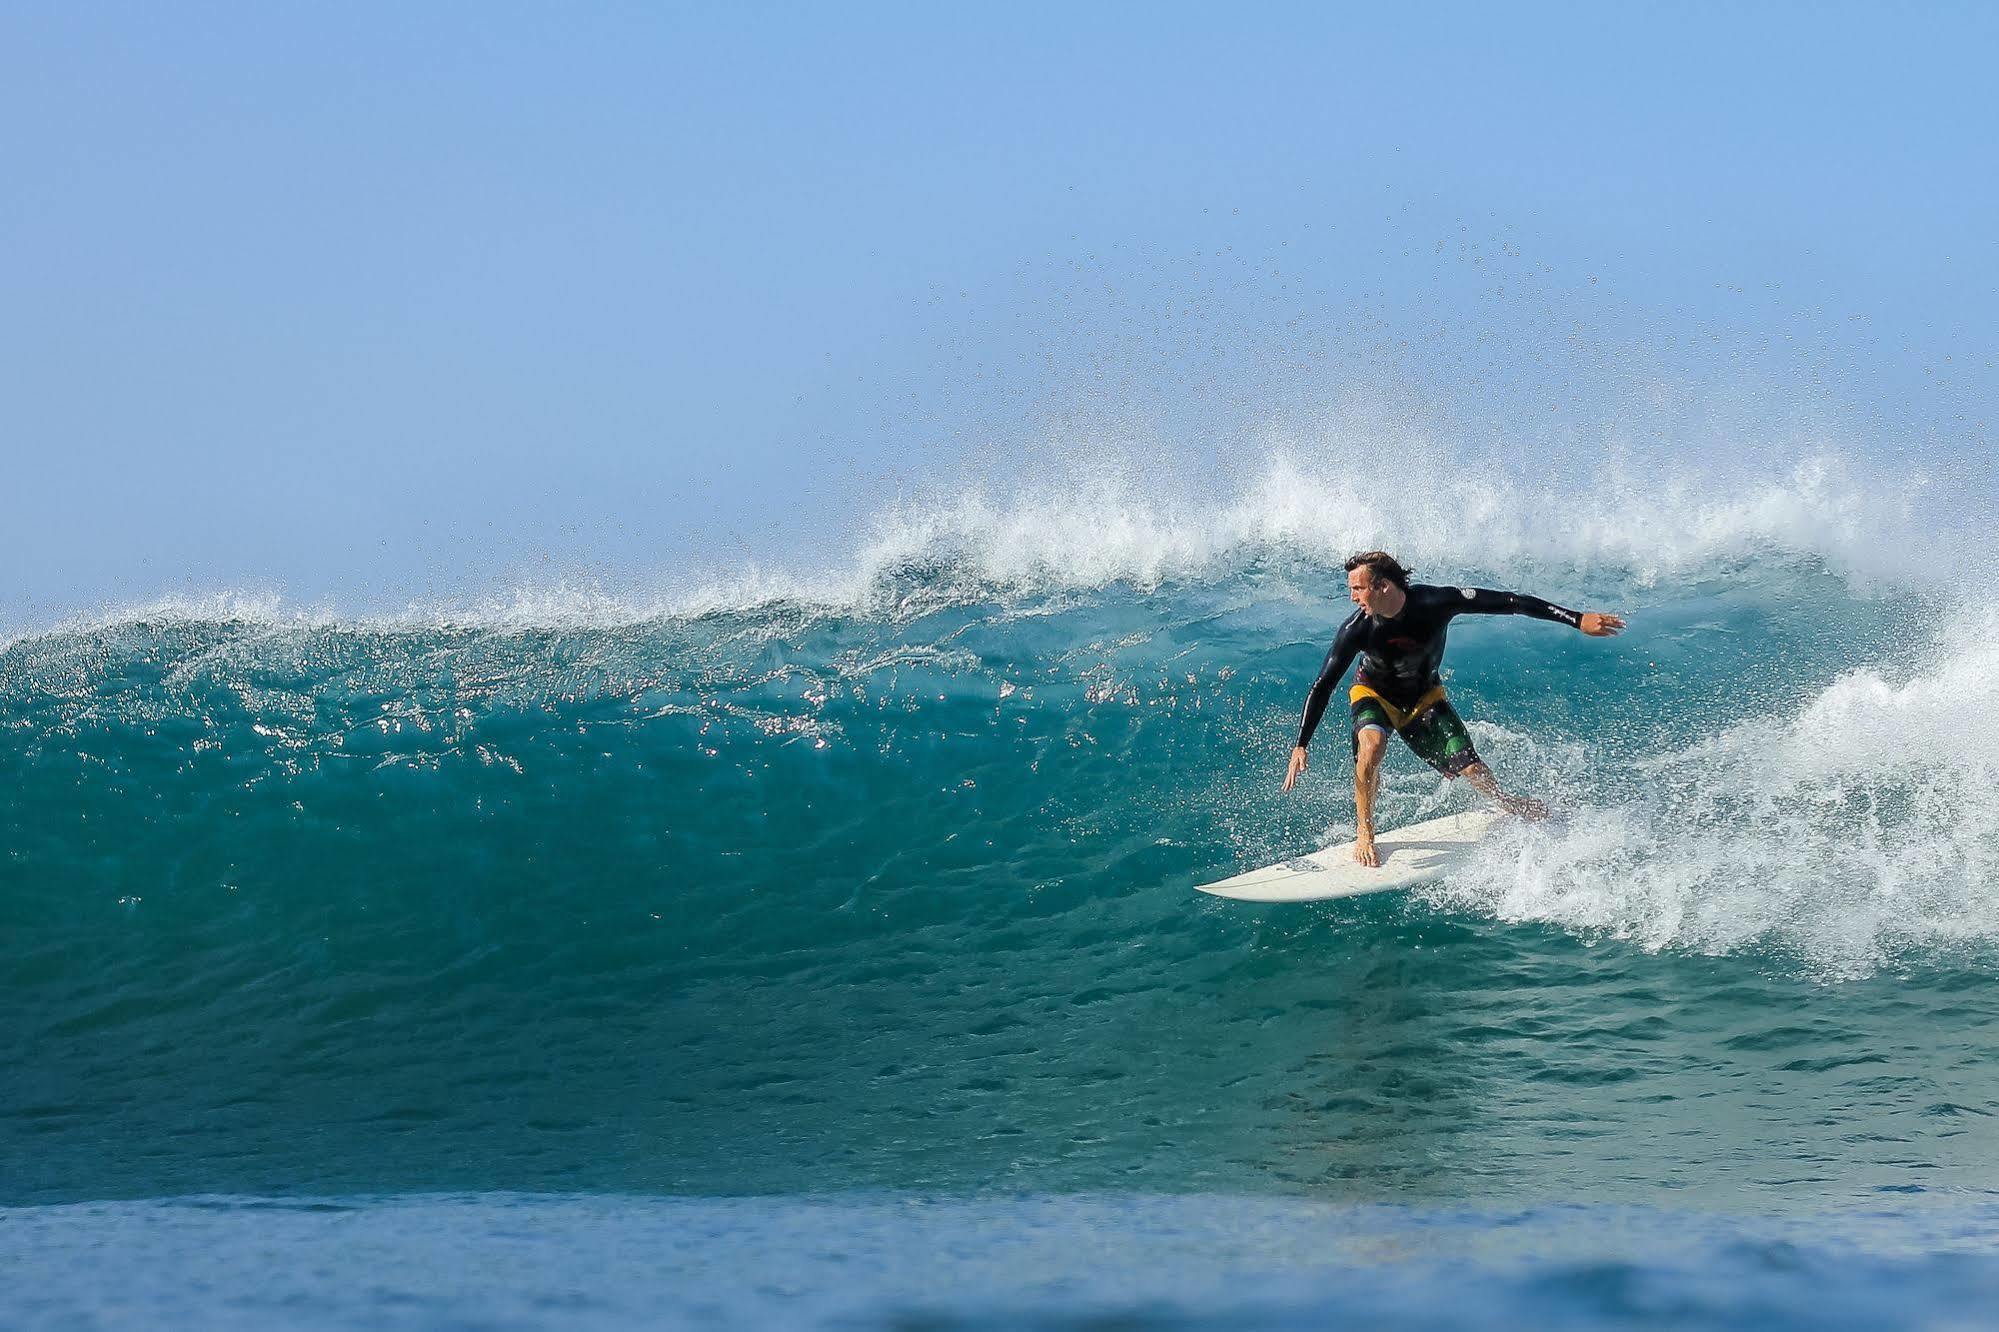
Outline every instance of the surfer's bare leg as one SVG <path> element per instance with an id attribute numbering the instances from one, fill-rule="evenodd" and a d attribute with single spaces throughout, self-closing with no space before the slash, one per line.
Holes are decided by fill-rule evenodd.
<path id="1" fill-rule="evenodd" d="M 1356 820 L 1357 824 L 1355 859 L 1364 866 L 1378 866 L 1379 860 L 1374 843 L 1373 810 L 1381 766 L 1386 747 L 1387 733 L 1378 727 L 1368 726 L 1356 732 L 1355 775 Z"/>
<path id="2" fill-rule="evenodd" d="M 1531 821 L 1545 820 L 1549 814 L 1548 807 L 1543 802 L 1527 797 L 1511 795 L 1502 791 L 1488 766 L 1481 761 L 1466 767 L 1461 774 L 1475 789 L 1507 813 Z"/>

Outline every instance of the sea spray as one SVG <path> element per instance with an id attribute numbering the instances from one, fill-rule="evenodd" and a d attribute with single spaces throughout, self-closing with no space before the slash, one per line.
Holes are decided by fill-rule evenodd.
<path id="1" fill-rule="evenodd" d="M 1467 881 L 1459 901 L 1479 901 L 1508 920 L 1542 919 L 1583 930 L 1606 930 L 1656 947 L 1677 946 L 1731 953 L 1763 942 L 1793 951 L 1830 975 L 1862 973 L 1913 948 L 1999 939 L 1999 659 L 1986 613 L 1837 677 L 1799 705 L 1717 724 L 1726 713 L 1689 701 L 1687 743 L 1635 758 L 1627 774 L 1591 773 L 1580 755 L 1570 755 L 1571 788 L 1582 805 L 1574 818 L 1506 840 Z M 1767 669 L 1794 673 L 1796 663 L 1773 658 Z"/>

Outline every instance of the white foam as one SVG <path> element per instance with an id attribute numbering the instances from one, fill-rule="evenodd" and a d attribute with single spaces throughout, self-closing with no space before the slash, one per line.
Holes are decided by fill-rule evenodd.
<path id="1" fill-rule="evenodd" d="M 1508 920 L 1536 920 L 1633 940 L 1648 948 L 1683 948 L 1717 954 L 1770 946 L 1799 955 L 1828 976 L 1865 975 L 1912 949 L 1999 940 L 1999 618 L 1983 617 L 1931 654 L 1927 667 L 1897 680 L 1872 667 L 1845 674 L 1792 715 L 1748 721 L 1637 767 L 1629 800 L 1583 807 L 1569 823 L 1518 832 L 1482 869 L 1452 891 Z M 1582 772 L 1565 762 L 1572 792 L 1615 785 L 1619 774 Z"/>

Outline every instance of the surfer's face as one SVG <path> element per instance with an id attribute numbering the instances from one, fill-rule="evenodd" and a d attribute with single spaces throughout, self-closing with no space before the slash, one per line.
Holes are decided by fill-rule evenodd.
<path id="1" fill-rule="evenodd" d="M 1372 615 L 1378 615 L 1384 613 L 1387 596 L 1393 589 L 1393 584 L 1384 579 L 1379 581 L 1373 577 L 1371 567 L 1363 565 L 1347 573 L 1350 599 Z"/>

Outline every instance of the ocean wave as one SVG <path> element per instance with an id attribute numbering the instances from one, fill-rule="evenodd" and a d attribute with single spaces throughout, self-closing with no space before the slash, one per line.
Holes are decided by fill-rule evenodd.
<path id="1" fill-rule="evenodd" d="M 990 848 L 995 882 L 1014 884 L 1018 847 L 1110 891 L 1171 891 L 1168 878 L 1138 886 L 1090 857 L 1092 828 L 1147 825 L 1178 847 L 1186 878 L 1280 856 L 1330 816 L 1334 836 L 1351 810 L 1337 774 L 1288 804 L 1266 789 L 1341 600 L 1279 595 L 1248 573 L 1226 583 L 1103 592 L 1030 616 L 983 604 L 921 619 L 836 617 L 786 606 L 689 619 L 360 623 L 234 603 L 23 640 L 0 654 L 0 759 L 11 780 L 0 814 L 38 890 L 124 895 L 152 875 L 182 876 L 183 844 L 245 839 L 238 877 L 282 861 L 293 838 L 324 845 L 394 836 L 417 878 L 436 872 L 428 847 L 553 857 L 584 806 L 607 846 L 668 838 L 679 850 L 606 868 L 611 883 L 686 873 L 747 892 L 776 875 L 833 908 L 895 863 L 915 872 L 953 834 Z M 1924 636 L 1928 612 L 1909 599 L 1865 600 L 1822 569 L 1802 568 L 1710 589 L 1625 587 L 1640 605 L 1633 632 L 1609 646 L 1516 621 L 1467 625 L 1453 636 L 1452 688 L 1501 774 L 1575 811 L 1561 827 L 1519 832 L 1452 899 L 1480 913 L 1699 952 L 1782 951 L 1824 974 L 1863 974 L 1913 950 L 1999 938 L 1998 651 L 1991 619 L 1942 642 Z M 795 786 L 815 802 L 798 835 L 838 833 L 858 849 L 801 868 L 762 840 Z M 1466 795 L 1398 759 L 1382 798 L 1385 818 L 1421 818 Z M 909 792 L 1010 790 L 1004 815 L 984 797 L 935 809 Z M 1098 784 L 1120 769 L 1135 785 L 1115 809 Z M 1342 768 L 1337 735 L 1320 749 L 1322 772 Z M 72 809 L 90 822 L 61 834 Z"/>
<path id="2" fill-rule="evenodd" d="M 1632 631 L 1608 642 L 1528 619 L 1482 619 L 1453 629 L 1449 688 L 1501 779 L 1573 811 L 1565 826 L 1514 829 L 1476 872 L 1429 895 L 1267 909 L 1207 899 L 1192 887 L 1350 833 L 1350 767 L 1340 726 L 1323 731 L 1304 787 L 1278 791 L 1302 698 L 1344 604 L 1333 594 L 1278 596 L 1260 575 L 1055 597 L 1030 614 L 983 602 L 913 618 L 823 614 L 794 607 L 607 625 L 361 624 L 347 618 L 152 618 L 20 641 L 0 653 L 0 908 L 10 925 L 0 1052 L 23 1089 L 0 1128 L 20 1134 L 14 1198 L 245 1188 L 277 1176 L 352 1190 L 477 1178 L 515 1186 L 741 1193 L 820 1187 L 1183 1187 L 1189 1170 L 1161 1137 L 1186 1140 L 1211 1187 L 1406 1189 L 1427 1179 L 1509 1179 L 1506 1153 L 1465 1171 L 1462 1147 L 1586 1119 L 1619 1147 L 1615 1171 L 1580 1138 L 1559 1138 L 1565 1180 L 1688 1178 L 1679 1160 L 1631 1163 L 1631 1145 L 1738 1125 L 1701 1177 L 1762 1188 L 1756 1082 L 1778 1061 L 1842 1107 L 1873 1098 L 1849 1150 L 1863 1163 L 1907 1158 L 1911 1119 L 1984 1102 L 1980 1090 L 1858 1089 L 1842 1070 L 1853 1051 L 1961 1020 L 1963 992 L 1999 974 L 1990 730 L 1999 660 L 1985 621 L 1937 641 L 1931 611 L 1907 597 L 1866 598 L 1809 560 L 1706 583 L 1635 587 Z M 1471 799 L 1398 748 L 1390 757 L 1380 815 L 1403 822 Z M 1649 1046 L 1664 996 L 1725 994 L 1680 1025 L 1670 1059 Z M 1941 1178 L 1986 1178 L 1976 1141 L 1935 1136 L 1927 1150 Z M 1831 998 L 1845 1025 L 1816 1022 L 1817 981 L 1875 976 Z"/>

